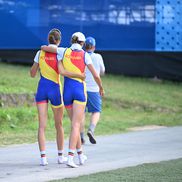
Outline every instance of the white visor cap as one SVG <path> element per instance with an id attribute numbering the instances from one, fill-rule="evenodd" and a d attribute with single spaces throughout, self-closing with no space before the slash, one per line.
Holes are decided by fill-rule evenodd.
<path id="1" fill-rule="evenodd" d="M 86 39 L 84 34 L 80 32 L 76 32 L 71 36 L 74 37 L 74 36 L 78 37 L 78 41 L 85 42 Z"/>

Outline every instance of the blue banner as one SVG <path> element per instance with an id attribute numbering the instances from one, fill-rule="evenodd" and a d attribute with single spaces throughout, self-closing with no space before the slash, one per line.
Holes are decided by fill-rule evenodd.
<path id="1" fill-rule="evenodd" d="M 70 45 L 70 38 L 73 33 L 77 31 L 81 31 L 87 36 L 93 36 L 96 40 L 98 50 L 145 51 L 166 50 L 170 50 L 172 46 L 162 49 L 163 45 L 158 39 L 161 39 L 161 30 L 156 22 L 161 22 L 160 18 L 162 15 L 156 14 L 156 9 L 160 12 L 160 6 L 163 0 L 158 0 L 156 5 L 156 0 L 86 0 L 88 1 L 80 0 L 75 1 L 71 0 L 68 1 L 64 0 L 20 0 L 12 1 L 10 0 L 6 1 L 2 0 L 0 3 L 0 20 L 1 24 L 0 33 L 0 49 L 38 49 L 43 44 L 47 44 L 47 35 L 50 29 L 55 27 L 60 29 L 63 35 L 61 46 L 66 47 Z M 178 46 L 173 46 L 173 50 L 182 50 L 180 41 Z M 167 6 L 172 6 L 171 4 Z"/>

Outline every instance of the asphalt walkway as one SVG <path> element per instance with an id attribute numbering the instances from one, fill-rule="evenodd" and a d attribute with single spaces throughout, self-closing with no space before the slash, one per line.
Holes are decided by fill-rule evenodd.
<path id="1" fill-rule="evenodd" d="M 91 145 L 88 141 L 84 148 L 85 152 L 88 156 L 88 160 L 86 164 L 75 169 L 69 168 L 65 165 L 57 165 L 57 153 L 56 146 L 55 142 L 47 142 L 47 154 L 49 165 L 47 166 L 39 166 L 39 153 L 37 144 L 29 144 L 5 147 L 0 147 L 0 181 L 14 182 L 15 181 L 23 182 L 36 181 L 36 182 L 67 178 L 104 171 L 131 166 L 134 166 L 145 163 L 150 163 L 169 160 L 173 159 L 182 158 L 182 127 L 174 127 L 170 128 L 166 128 L 148 131 L 140 131 L 108 136 L 97 137 L 97 145 Z M 66 142 L 66 148 L 68 143 Z"/>

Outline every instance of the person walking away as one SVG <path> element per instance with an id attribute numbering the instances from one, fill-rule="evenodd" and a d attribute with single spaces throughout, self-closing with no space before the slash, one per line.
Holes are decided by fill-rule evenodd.
<path id="1" fill-rule="evenodd" d="M 64 84 L 63 95 L 64 103 L 71 121 L 71 131 L 69 141 L 68 159 L 67 166 L 75 168 L 79 166 L 75 164 L 74 160 L 74 156 L 76 149 L 78 154 L 79 162 L 81 165 L 84 164 L 87 158 L 83 153 L 82 150 L 81 145 L 80 130 L 81 122 L 83 119 L 85 108 L 87 96 L 86 93 L 86 87 L 85 82 L 79 79 L 64 77 Z M 60 54 L 58 55 L 62 55 L 63 59 L 62 61 L 64 69 L 70 72 L 77 73 L 84 73 L 85 71 L 86 65 L 93 75 L 94 78 L 99 87 L 99 91 L 101 96 L 105 95 L 104 94 L 104 91 L 100 77 L 96 72 L 92 64 L 92 61 L 88 53 L 85 52 L 82 48 L 85 42 L 85 37 L 83 33 L 79 32 L 76 32 L 72 35 L 71 40 L 71 47 L 64 50 L 63 50 L 59 48 L 57 50 L 48 48 L 49 47 L 43 47 L 44 50 L 49 51 L 56 52 Z"/>
<path id="2" fill-rule="evenodd" d="M 63 154 L 64 140 L 64 132 L 62 124 L 63 114 L 63 99 L 61 91 L 62 90 L 60 81 L 60 77 L 58 67 L 60 61 L 59 55 L 53 53 L 49 53 L 41 50 L 42 51 L 38 51 L 34 59 L 34 62 L 31 68 L 30 73 L 31 77 L 35 77 L 39 69 L 40 71 L 40 78 L 36 94 L 35 99 L 37 106 L 39 122 L 38 133 L 38 140 L 41 159 L 40 157 L 40 165 L 44 166 L 48 164 L 46 154 L 46 147 L 45 143 L 46 141 L 45 136 L 45 132 L 47 120 L 48 108 L 48 101 L 50 101 L 54 117 L 56 132 L 56 137 L 58 153 L 58 163 L 61 164 L 68 160 Z M 61 32 L 57 29 L 53 29 L 48 33 L 48 38 L 49 46 L 56 47 L 60 44 L 61 40 Z M 66 72 L 63 73 L 73 76 L 83 76 L 79 74 L 73 74 Z"/>
<path id="3" fill-rule="evenodd" d="M 86 111 L 87 109 L 88 113 L 91 113 L 90 120 L 90 124 L 87 133 L 89 140 L 92 144 L 96 144 L 96 140 L 94 134 L 95 129 L 98 122 L 100 118 L 100 114 L 102 110 L 102 98 L 99 93 L 99 88 L 92 75 L 88 68 L 86 68 L 86 78 L 85 80 L 87 88 L 87 100 Z M 85 49 L 86 51 L 91 57 L 93 65 L 98 75 L 104 75 L 105 71 L 105 68 L 102 56 L 100 54 L 96 53 L 94 53 L 95 49 L 96 43 L 95 39 L 92 37 L 87 37 L 85 43 Z M 81 134 L 80 132 L 82 144 L 86 143 L 85 142 L 84 133 L 85 118 L 85 114 L 82 122 L 81 125 Z"/>

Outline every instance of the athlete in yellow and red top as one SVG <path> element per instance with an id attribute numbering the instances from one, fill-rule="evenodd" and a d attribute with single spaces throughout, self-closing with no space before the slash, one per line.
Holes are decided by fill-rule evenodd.
<path id="1" fill-rule="evenodd" d="M 72 44 L 72 46 L 70 48 L 66 49 L 64 55 L 63 60 L 62 62 L 65 70 L 76 73 L 84 73 L 86 65 L 91 64 L 92 64 L 92 61 L 89 55 L 88 55 L 83 51 L 81 46 L 78 44 Z M 84 83 L 81 79 L 75 78 L 64 77 L 64 90 L 63 95 L 65 107 L 68 108 L 72 107 L 73 103 L 77 103 L 79 104 L 86 105 L 87 96 L 86 92 L 86 88 L 85 81 Z"/>
<path id="2" fill-rule="evenodd" d="M 75 152 L 75 149 L 77 149 L 78 156 L 79 158 L 80 164 L 84 164 L 84 163 L 87 158 L 86 156 L 82 154 L 80 134 L 80 124 L 83 119 L 87 97 L 86 90 L 86 84 L 82 80 L 73 78 L 65 77 L 64 78 L 64 82 L 63 97 L 65 106 L 67 109 L 70 118 L 72 122 L 72 126 L 71 130 L 68 157 L 68 166 L 74 167 L 78 167 L 75 165 L 73 161 L 73 157 Z M 98 85 L 99 85 L 100 93 L 103 97 L 104 92 L 102 87 L 102 83 L 99 76 L 94 69 L 92 65 L 92 61 L 90 55 L 82 49 L 83 46 L 85 41 L 85 37 L 81 32 L 77 32 L 72 35 L 72 36 L 71 40 L 72 44 L 70 48 L 66 49 L 63 55 L 63 59 L 62 62 L 65 70 L 75 73 L 84 73 L 85 71 L 86 65 L 88 68 L 92 73 Z M 62 56 L 62 50 L 58 48 L 58 54 Z"/>
<path id="3" fill-rule="evenodd" d="M 30 71 L 31 77 L 35 77 L 39 69 L 40 71 L 40 78 L 35 99 L 36 100 L 39 117 L 39 122 L 38 137 L 39 147 L 41 156 L 40 165 L 47 165 L 46 151 L 45 142 L 45 131 L 47 119 L 48 105 L 48 101 L 50 101 L 54 115 L 56 134 L 58 153 L 58 163 L 62 163 L 67 159 L 63 156 L 64 136 L 64 131 L 62 126 L 63 110 L 63 101 L 61 91 L 61 86 L 59 72 L 59 68 L 62 64 L 61 59 L 57 53 L 51 53 L 47 52 L 40 50 L 42 51 L 38 51 L 34 59 L 34 63 Z M 52 29 L 48 35 L 49 46 L 57 48 L 61 41 L 61 32 L 57 29 Z M 66 76 L 82 78 L 84 77 L 80 74 L 74 74 L 66 71 L 62 69 L 62 75 Z"/>
<path id="4" fill-rule="evenodd" d="M 64 104 L 66 108 L 71 121 L 71 130 L 69 143 L 68 160 L 67 165 L 71 167 L 78 167 L 74 162 L 74 155 L 76 148 L 78 154 L 79 162 L 82 166 L 87 158 L 82 152 L 80 134 L 80 125 L 84 115 L 85 108 L 87 96 L 86 95 L 86 91 L 85 82 L 79 79 L 75 78 L 71 78 L 68 76 L 64 76 L 64 83 L 63 96 Z M 82 48 L 84 44 L 85 40 L 85 36 L 81 32 L 77 32 L 72 35 L 71 40 L 72 44 L 70 48 L 64 49 L 66 48 L 58 48 L 57 50 L 53 49 L 48 49 L 48 47 L 43 47 L 42 46 L 43 50 L 55 52 L 56 51 L 62 59 L 62 63 L 63 65 L 61 70 L 60 68 L 60 74 L 63 69 L 70 72 L 80 74 L 85 72 L 86 65 L 91 72 L 95 80 L 98 85 L 101 96 L 103 96 L 104 92 L 101 81 L 100 77 L 96 72 L 92 64 L 92 60 L 88 53 L 85 52 Z"/>
<path id="5" fill-rule="evenodd" d="M 40 80 L 38 86 L 36 95 L 35 99 L 37 104 L 46 103 L 50 102 L 52 106 L 53 107 L 58 108 L 56 107 L 61 107 L 63 104 L 62 96 L 61 91 L 62 90 L 60 80 L 60 75 L 58 71 L 58 60 L 60 60 L 60 58 L 58 54 L 45 52 L 41 50 L 42 51 L 38 51 L 34 59 L 34 62 L 39 63 L 40 75 Z M 56 44 L 51 46 L 55 46 L 56 48 Z"/>

